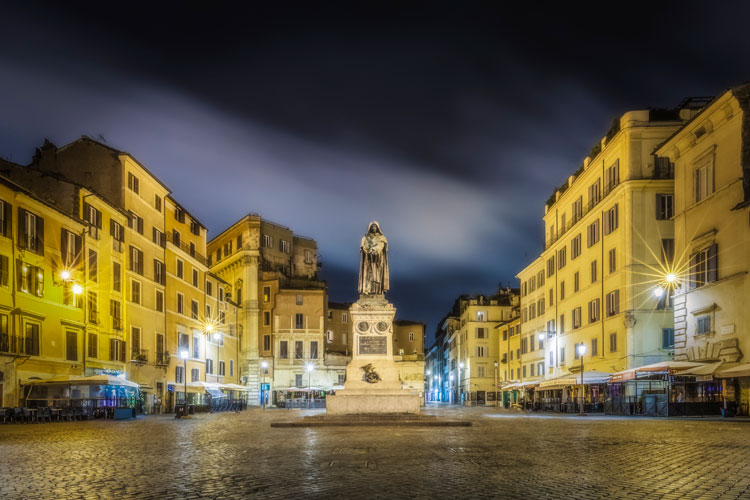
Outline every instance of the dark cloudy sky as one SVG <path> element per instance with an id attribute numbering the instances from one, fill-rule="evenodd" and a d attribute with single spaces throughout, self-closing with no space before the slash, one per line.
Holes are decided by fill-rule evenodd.
<path id="1" fill-rule="evenodd" d="M 626 110 L 674 106 L 686 95 L 713 95 L 750 77 L 750 38 L 746 35 L 750 10 L 745 2 L 609 2 L 574 8 L 575 2 L 518 2 L 527 8 L 495 3 L 401 2 L 387 6 L 384 2 L 308 3 L 304 8 L 270 8 L 270 4 L 204 2 L 198 7 L 120 2 L 120 11 L 106 2 L 53 6 L 24 2 L 0 5 L 0 155 L 25 164 L 45 137 L 60 145 L 85 134 L 127 151 L 149 166 L 215 234 L 247 212 L 255 212 L 317 239 L 332 300 L 354 299 L 359 240 L 370 220 L 379 219 L 391 245 L 392 299 L 403 318 L 426 321 L 431 331 L 459 293 L 491 293 L 499 282 L 516 284 L 515 275 L 541 251 L 543 203 L 605 133 L 613 118 Z"/>

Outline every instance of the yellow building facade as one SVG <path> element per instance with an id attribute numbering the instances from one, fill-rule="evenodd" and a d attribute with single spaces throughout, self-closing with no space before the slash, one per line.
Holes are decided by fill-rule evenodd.
<path id="1" fill-rule="evenodd" d="M 654 271 L 668 265 L 674 255 L 674 234 L 671 214 L 674 192 L 673 173 L 668 167 L 656 161 L 652 153 L 655 147 L 680 128 L 693 112 L 689 109 L 664 111 L 654 110 L 628 112 L 621 116 L 583 164 L 554 194 L 544 207 L 545 248 L 540 257 L 519 273 L 522 292 L 521 323 L 521 350 L 528 353 L 533 338 L 545 333 L 543 364 L 539 365 L 541 357 L 534 358 L 538 379 L 538 366 L 542 367 L 546 380 L 580 371 L 579 345 L 584 347 L 584 370 L 612 373 L 672 358 L 672 348 L 662 344 L 662 338 L 674 328 L 670 301 L 653 295 Z"/>
<path id="2" fill-rule="evenodd" d="M 708 384 L 721 382 L 722 395 L 731 402 L 739 404 L 738 410 L 747 415 L 750 398 L 750 367 L 746 358 L 750 350 L 750 330 L 748 326 L 747 298 L 750 294 L 750 182 L 750 160 L 748 156 L 748 114 L 750 110 L 750 85 L 742 85 L 724 92 L 710 103 L 691 121 L 662 144 L 654 153 L 673 164 L 675 175 L 675 266 L 669 270 L 676 275 L 674 302 L 674 331 L 673 342 L 676 360 L 710 363 L 722 362 L 714 373 L 703 377 Z M 740 371 L 721 373 L 739 365 Z"/>

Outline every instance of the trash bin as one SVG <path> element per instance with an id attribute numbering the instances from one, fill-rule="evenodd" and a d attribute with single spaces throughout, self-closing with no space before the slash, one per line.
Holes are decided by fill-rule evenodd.
<path id="1" fill-rule="evenodd" d="M 193 405 L 189 405 L 188 408 L 188 413 L 189 415 L 193 415 L 195 411 L 195 406 Z"/>
<path id="2" fill-rule="evenodd" d="M 183 416 L 184 412 L 184 406 L 182 405 L 176 405 L 175 408 L 175 418 L 180 418 Z"/>

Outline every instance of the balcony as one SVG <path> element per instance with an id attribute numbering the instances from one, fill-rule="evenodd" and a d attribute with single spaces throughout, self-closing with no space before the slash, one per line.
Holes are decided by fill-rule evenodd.
<path id="1" fill-rule="evenodd" d="M 197 252 L 194 246 L 191 247 L 190 245 L 181 240 L 180 236 L 175 236 L 175 233 L 171 232 L 166 234 L 167 241 L 168 241 L 182 250 L 183 252 L 192 257 L 202 264 L 207 265 L 208 263 L 206 257 Z"/>
<path id="2" fill-rule="evenodd" d="M 122 253 L 123 249 L 123 242 L 120 241 L 116 239 L 112 239 L 112 247 L 115 252 Z"/>
<path id="3" fill-rule="evenodd" d="M 157 351 L 156 356 L 156 364 L 161 366 L 168 365 L 170 360 L 170 356 L 169 352 L 163 351 Z"/>
<path id="4" fill-rule="evenodd" d="M 94 225 L 91 225 L 91 223 L 89 223 L 87 231 L 89 236 L 90 237 L 96 240 L 100 240 L 100 229 Z"/>
<path id="5" fill-rule="evenodd" d="M 148 362 L 148 355 L 147 350 L 134 348 L 131 352 L 131 361 L 141 364 Z"/>
<path id="6" fill-rule="evenodd" d="M 98 311 L 93 309 L 89 309 L 87 314 L 88 318 L 88 322 L 92 324 L 98 324 L 99 322 L 99 316 Z"/>
<path id="7" fill-rule="evenodd" d="M 119 317 L 113 317 L 112 320 L 112 326 L 113 330 L 123 331 L 122 330 L 122 319 Z"/>

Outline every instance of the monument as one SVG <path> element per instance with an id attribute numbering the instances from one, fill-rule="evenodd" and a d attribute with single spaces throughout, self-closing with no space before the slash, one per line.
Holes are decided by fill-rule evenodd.
<path id="1" fill-rule="evenodd" d="M 352 360 L 348 363 L 344 388 L 326 399 L 327 415 L 378 414 L 419 414 L 420 396 L 411 390 L 403 389 L 396 364 L 393 358 L 393 321 L 396 310 L 384 297 L 389 288 L 388 243 L 377 221 L 369 223 L 367 232 L 361 241 L 358 289 L 361 298 L 350 307 L 350 317 L 353 323 L 353 339 Z"/>

